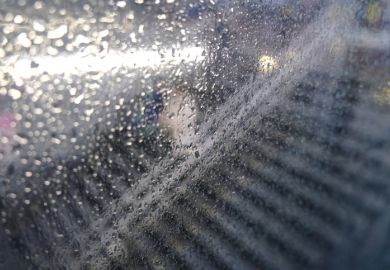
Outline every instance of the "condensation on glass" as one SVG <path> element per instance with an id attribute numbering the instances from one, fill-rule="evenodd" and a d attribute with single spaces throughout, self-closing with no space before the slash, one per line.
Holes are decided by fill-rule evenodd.
<path id="1" fill-rule="evenodd" d="M 390 2 L 385 0 L 83 0 L 0 0 L 0 240 L 0 269 L 348 269 L 388 269 L 390 219 L 389 212 L 390 141 Z"/>

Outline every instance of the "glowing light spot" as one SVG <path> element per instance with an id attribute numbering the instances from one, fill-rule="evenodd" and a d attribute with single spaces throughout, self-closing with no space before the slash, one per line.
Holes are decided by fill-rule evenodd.
<path id="1" fill-rule="evenodd" d="M 277 60 L 275 58 L 264 54 L 260 56 L 258 62 L 258 71 L 264 73 L 264 74 L 268 74 L 272 73 L 275 69 L 279 67 Z"/>

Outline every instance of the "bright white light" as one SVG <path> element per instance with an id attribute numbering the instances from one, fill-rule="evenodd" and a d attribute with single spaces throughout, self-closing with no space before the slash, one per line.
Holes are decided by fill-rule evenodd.
<path id="1" fill-rule="evenodd" d="M 187 47 L 180 50 L 176 50 L 173 56 L 171 50 L 160 52 L 153 50 L 143 50 L 128 52 L 109 51 L 103 54 L 89 54 L 84 52 L 80 52 L 73 54 L 64 54 L 56 56 L 41 56 L 30 58 L 10 57 L 4 60 L 4 66 L 0 67 L 0 71 L 9 73 L 15 80 L 26 79 L 38 76 L 46 73 L 50 75 L 77 75 L 82 73 L 95 72 L 108 72 L 118 68 L 124 67 L 129 69 L 136 68 L 162 68 L 167 65 L 172 66 L 182 63 L 198 62 L 204 60 L 203 49 L 199 47 Z"/>

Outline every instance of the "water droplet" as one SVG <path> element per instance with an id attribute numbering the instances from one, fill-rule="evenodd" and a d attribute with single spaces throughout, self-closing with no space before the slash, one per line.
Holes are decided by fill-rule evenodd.
<path id="1" fill-rule="evenodd" d="M 26 48 L 29 48 L 32 44 L 31 40 L 28 37 L 26 33 L 22 33 L 18 35 L 17 39 L 17 43 Z"/>
<path id="2" fill-rule="evenodd" d="M 21 96 L 21 92 L 18 90 L 13 88 L 8 91 L 8 95 L 14 100 L 16 100 L 20 98 Z"/>
<path id="3" fill-rule="evenodd" d="M 126 2 L 124 1 L 118 1 L 116 4 L 118 7 L 123 8 L 126 6 Z"/>
<path id="4" fill-rule="evenodd" d="M 41 23 L 37 21 L 34 21 L 33 24 L 33 29 L 38 32 L 44 32 L 45 30 L 45 26 Z"/>
<path id="5" fill-rule="evenodd" d="M 48 38 L 51 39 L 58 39 L 62 37 L 68 32 L 68 28 L 67 25 L 63 24 L 52 30 L 48 31 Z"/>

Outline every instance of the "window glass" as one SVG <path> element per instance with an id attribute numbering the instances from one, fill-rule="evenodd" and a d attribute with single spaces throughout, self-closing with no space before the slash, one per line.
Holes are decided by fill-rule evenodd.
<path id="1" fill-rule="evenodd" d="M 364 269 L 388 269 L 390 219 L 388 215 L 390 163 L 390 2 L 386 0 L 130 0 L 0 0 L 0 240 L 0 269 Z"/>

